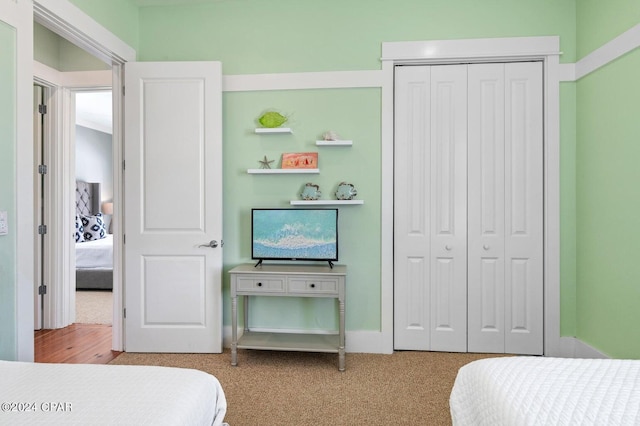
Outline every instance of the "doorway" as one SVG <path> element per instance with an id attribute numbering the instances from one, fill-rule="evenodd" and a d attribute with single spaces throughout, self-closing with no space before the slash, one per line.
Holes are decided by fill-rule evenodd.
<path id="1" fill-rule="evenodd" d="M 98 324 L 111 325 L 113 321 L 113 164 L 112 111 L 112 90 L 83 90 L 75 93 L 75 131 L 74 146 L 75 162 L 76 224 L 74 253 L 76 264 L 75 278 L 76 309 L 74 324 Z M 95 188 L 93 208 L 83 203 L 83 193 L 79 193 L 81 183 L 92 183 L 82 188 Z"/>
<path id="2" fill-rule="evenodd" d="M 112 296 L 114 285 L 120 282 L 113 278 L 113 267 L 109 267 L 108 297 L 101 297 L 100 305 L 104 315 L 77 318 L 76 301 L 76 259 L 74 233 L 76 171 L 81 179 L 99 181 L 101 189 L 97 194 L 97 210 L 90 213 L 102 215 L 105 236 L 112 236 L 114 231 L 113 216 L 114 199 L 118 196 L 116 182 L 121 181 L 114 167 L 114 157 L 119 157 L 119 144 L 112 141 L 113 113 L 111 92 L 113 72 L 110 65 L 45 27 L 34 23 L 34 81 L 44 87 L 42 125 L 43 143 L 36 142 L 35 149 L 38 166 L 48 172 L 42 175 L 41 194 L 35 189 L 38 206 L 35 215 L 47 231 L 40 249 L 36 253 L 36 269 L 40 268 L 35 290 L 36 317 L 35 328 L 60 329 L 78 321 L 90 323 L 109 323 L 108 348 L 117 347 L 120 333 L 115 336 L 110 332 L 114 313 L 113 304 L 120 305 Z M 45 56 L 38 44 L 54 48 L 57 56 Z M 80 168 L 75 162 L 87 157 L 87 153 L 94 155 L 90 162 L 85 160 Z M 111 248 L 109 256 L 113 265 L 114 254 Z M 97 309 L 87 309 L 93 315 Z M 45 214 L 39 215 L 41 209 Z"/>

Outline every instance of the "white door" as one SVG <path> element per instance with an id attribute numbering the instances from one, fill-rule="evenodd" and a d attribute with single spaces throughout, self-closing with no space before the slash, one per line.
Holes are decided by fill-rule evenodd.
<path id="1" fill-rule="evenodd" d="M 543 354 L 543 296 L 542 255 L 543 251 L 542 122 L 542 63 L 513 63 L 469 65 L 469 158 L 474 160 L 469 162 L 469 351 L 529 354 Z"/>
<path id="2" fill-rule="evenodd" d="M 164 63 L 128 63 L 125 67 L 125 237 L 125 351 L 132 352 L 218 353 L 222 351 L 222 165 L 221 64 L 217 62 Z"/>
<path id="3" fill-rule="evenodd" d="M 396 349 L 408 349 L 541 354 L 543 347 L 543 289 L 542 260 L 543 249 L 542 122 L 542 63 L 514 63 L 510 64 L 396 67 L 396 87 L 394 223 L 394 336 Z"/>
<path id="4" fill-rule="evenodd" d="M 426 67 L 396 67 L 395 181 L 394 200 L 396 208 L 394 214 L 395 291 L 394 330 L 395 349 L 413 350 L 466 351 L 466 161 L 467 114 L 466 109 L 467 86 L 466 65 Z"/>

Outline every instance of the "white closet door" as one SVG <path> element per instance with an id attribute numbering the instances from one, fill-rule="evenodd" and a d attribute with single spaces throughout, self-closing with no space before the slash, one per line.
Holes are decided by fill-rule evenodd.
<path id="1" fill-rule="evenodd" d="M 466 135 L 467 129 L 466 102 L 466 65 L 457 66 L 434 66 L 400 67 L 396 69 L 395 198 L 396 210 L 394 214 L 395 288 L 394 336 L 396 349 L 421 350 L 466 351 Z"/>
<path id="2" fill-rule="evenodd" d="M 504 140 L 505 134 L 504 64 L 478 64 L 469 66 L 469 134 L 468 138 L 469 176 L 468 259 L 468 295 L 469 299 L 468 316 L 468 350 L 472 352 L 503 353 L 505 346 L 505 296 L 505 205 L 504 201 L 505 177 L 505 163 Z"/>
<path id="3" fill-rule="evenodd" d="M 406 350 L 429 350 L 430 336 L 429 316 L 430 296 L 430 202 L 431 198 L 429 181 L 431 176 L 430 149 L 430 92 L 431 68 L 422 66 L 405 66 L 396 68 L 395 127 L 395 154 L 394 203 L 396 207 L 394 214 L 394 348 Z"/>
<path id="4" fill-rule="evenodd" d="M 541 354 L 543 350 L 542 249 L 543 235 L 542 212 L 542 74 L 541 63 L 525 63 L 469 65 L 469 206 L 468 233 L 469 351 L 528 354 Z"/>
<path id="5" fill-rule="evenodd" d="M 431 203 L 430 207 L 431 239 L 430 317 L 431 325 L 431 338 L 430 349 L 438 351 L 467 351 L 467 249 L 466 245 L 467 231 L 467 65 L 449 65 L 447 66 L 433 66 L 431 73 L 431 141 L 430 158 L 426 160 L 430 165 Z"/>
<path id="6" fill-rule="evenodd" d="M 505 65 L 505 256 L 505 298 L 506 302 L 505 317 L 506 334 L 505 339 L 505 352 L 523 354 L 543 354 L 543 145 L 542 62 L 530 63 L 515 63 Z"/>

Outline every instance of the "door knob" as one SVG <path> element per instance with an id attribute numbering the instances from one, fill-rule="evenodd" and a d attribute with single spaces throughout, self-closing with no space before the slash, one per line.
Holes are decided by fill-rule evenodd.
<path id="1" fill-rule="evenodd" d="M 449 251 L 453 248 L 449 245 L 445 245 L 445 249 L 448 251 Z"/>
<path id="2" fill-rule="evenodd" d="M 483 244 L 483 249 L 485 250 L 489 250 L 490 246 L 485 244 L 484 246 Z"/>
<path id="3" fill-rule="evenodd" d="M 207 247 L 214 248 L 218 247 L 218 242 L 216 240 L 212 240 L 207 244 L 202 244 L 198 246 L 201 247 Z"/>

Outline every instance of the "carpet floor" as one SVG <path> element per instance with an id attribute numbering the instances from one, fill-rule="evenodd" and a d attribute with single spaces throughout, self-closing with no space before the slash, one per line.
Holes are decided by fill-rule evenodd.
<path id="1" fill-rule="evenodd" d="M 477 359 L 499 356 L 494 354 L 475 354 L 401 351 L 390 355 L 370 354 L 347 354 L 346 372 L 337 371 L 337 354 L 238 350 L 238 367 L 230 366 L 230 353 L 228 349 L 222 354 L 153 354 L 123 353 L 109 364 L 153 365 L 199 369 L 218 377 L 226 394 L 228 409 L 225 419 L 231 426 L 278 425 L 368 425 L 450 425 L 449 397 L 458 369 L 462 366 Z"/>
<path id="2" fill-rule="evenodd" d="M 112 325 L 113 299 L 113 293 L 110 291 L 76 291 L 76 323 L 85 324 L 105 324 Z"/>

